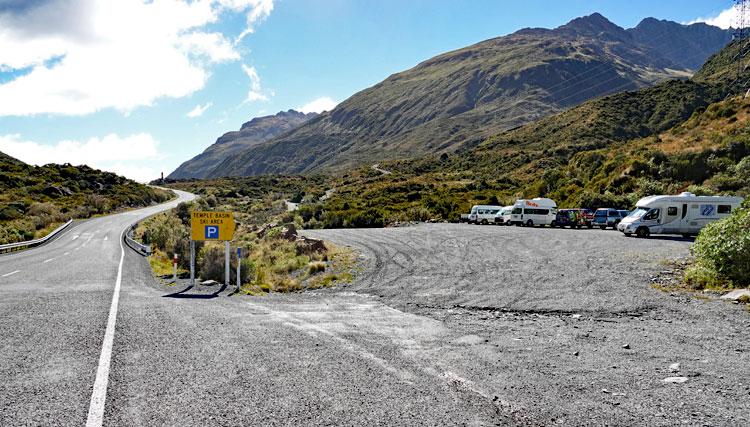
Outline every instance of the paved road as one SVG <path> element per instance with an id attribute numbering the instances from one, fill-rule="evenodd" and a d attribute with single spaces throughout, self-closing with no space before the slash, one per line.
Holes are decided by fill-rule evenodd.
<path id="1" fill-rule="evenodd" d="M 689 243 L 679 240 L 629 240 L 613 232 L 435 225 L 383 230 L 336 230 L 307 233 L 361 249 L 363 270 L 353 284 L 329 290 L 262 297 L 230 296 L 230 289 L 203 287 L 192 289 L 156 284 L 145 261 L 130 250 L 124 253 L 123 272 L 103 414 L 104 425 L 399 425 L 680 424 L 747 425 L 750 390 L 747 378 L 749 316 L 737 306 L 663 294 L 648 287 L 648 273 L 659 269 L 659 259 L 686 255 Z M 86 424 L 114 289 L 120 254 L 111 237 L 136 217 L 129 217 L 108 217 L 82 224 L 51 245 L 0 260 L 0 421 L 0 425 Z M 70 245 L 69 255 L 42 265 L 57 244 Z M 690 378 L 685 384 L 664 384 L 662 378 L 681 375 Z M 680 373 L 669 373 L 668 364 L 681 362 Z M 23 272 L 1 278 L 17 268 Z"/>

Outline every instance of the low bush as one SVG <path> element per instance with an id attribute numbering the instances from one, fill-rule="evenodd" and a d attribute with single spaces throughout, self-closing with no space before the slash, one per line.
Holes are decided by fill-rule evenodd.
<path id="1" fill-rule="evenodd" d="M 699 235 L 692 250 L 697 262 L 686 272 L 686 281 L 695 288 L 714 287 L 721 285 L 725 287 L 737 287 L 750 285 L 750 207 L 746 201 L 744 207 L 735 211 L 731 216 L 725 219 L 711 224 L 704 228 Z"/>

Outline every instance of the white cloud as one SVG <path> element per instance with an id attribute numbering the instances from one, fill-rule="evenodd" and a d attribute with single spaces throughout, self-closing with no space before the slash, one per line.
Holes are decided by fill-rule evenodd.
<path id="1" fill-rule="evenodd" d="M 684 24 L 704 23 L 726 29 L 736 27 L 738 23 L 739 11 L 734 6 L 722 11 L 716 15 L 706 17 L 702 17 L 686 23 Z"/>
<path id="2" fill-rule="evenodd" d="M 247 11 L 246 22 L 246 29 L 236 38 L 235 43 L 239 43 L 246 35 L 253 33 L 256 25 L 266 19 L 272 12 L 274 4 L 274 0 L 220 0 L 220 3 L 225 7 L 237 11 Z"/>
<path id="3" fill-rule="evenodd" d="M 200 104 L 195 106 L 190 112 L 188 112 L 186 116 L 190 118 L 196 118 L 202 116 L 205 111 L 209 109 L 212 105 L 212 104 L 213 103 L 209 102 L 208 103 L 201 105 Z"/>
<path id="4" fill-rule="evenodd" d="M 29 164 L 42 165 L 50 163 L 69 163 L 75 165 L 84 165 L 117 173 L 141 182 L 145 182 L 159 177 L 159 173 L 141 164 L 145 161 L 159 159 L 161 155 L 158 149 L 159 144 L 150 134 L 141 133 L 125 137 L 121 137 L 115 134 L 109 134 L 102 138 L 91 138 L 85 141 L 65 140 L 49 145 L 22 139 L 19 134 L 0 135 L 0 151 Z"/>
<path id="5" fill-rule="evenodd" d="M 300 107 L 296 108 L 296 110 L 304 113 L 308 113 L 313 112 L 320 113 L 324 111 L 329 111 L 336 107 L 338 102 L 329 97 L 324 96 L 316 99 Z"/>
<path id="6" fill-rule="evenodd" d="M 268 96 L 264 94 L 263 95 L 260 78 L 257 71 L 254 67 L 249 67 L 243 64 L 242 67 L 244 71 L 250 80 L 251 86 L 247 96 L 246 102 L 263 101 L 268 101 Z"/>
<path id="7" fill-rule="evenodd" d="M 83 115 L 107 108 L 128 112 L 138 107 L 151 105 L 161 97 L 181 98 L 203 88 L 213 64 L 240 60 L 240 55 L 226 35 L 205 30 L 208 25 L 216 23 L 224 12 L 247 13 L 247 27 L 243 33 L 252 32 L 253 26 L 267 17 L 273 9 L 273 0 L 195 0 L 190 2 L 179 0 L 79 0 L 40 0 L 28 7 L 21 2 L 0 9 L 0 71 L 27 70 L 21 76 L 0 85 L 0 116 L 20 116 L 40 114 Z"/>

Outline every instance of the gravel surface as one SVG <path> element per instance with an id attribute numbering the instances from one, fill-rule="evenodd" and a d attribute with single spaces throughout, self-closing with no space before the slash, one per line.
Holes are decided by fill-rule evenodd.
<path id="1" fill-rule="evenodd" d="M 677 239 L 630 240 L 615 232 L 514 228 L 437 224 L 395 229 L 307 231 L 307 235 L 354 247 L 361 252 L 361 268 L 352 284 L 311 292 L 260 297 L 233 295 L 232 287 L 163 285 L 154 280 L 144 258 L 126 250 L 104 417 L 104 425 L 444 425 L 749 425 L 750 394 L 748 329 L 750 316 L 741 306 L 652 290 L 649 278 L 665 268 L 660 261 L 687 255 L 690 242 Z M 0 259 L 0 425 L 84 425 L 119 261 L 118 233 L 142 212 L 96 219 L 82 224 L 47 246 Z M 66 252 L 70 253 L 45 264 L 44 259 Z"/>
<path id="2" fill-rule="evenodd" d="M 438 321 L 443 340 L 430 340 L 431 344 L 418 346 L 426 364 L 440 364 L 483 396 L 491 398 L 501 412 L 521 424 L 608 425 L 750 425 L 750 314 L 741 306 L 679 294 L 669 294 L 651 288 L 649 279 L 666 268 L 667 260 L 688 256 L 691 241 L 678 238 L 630 239 L 615 231 L 552 229 L 437 224 L 385 230 L 338 230 L 310 231 L 306 234 L 361 249 L 365 268 L 355 283 L 340 292 L 374 295 L 379 302 L 399 310 Z"/>

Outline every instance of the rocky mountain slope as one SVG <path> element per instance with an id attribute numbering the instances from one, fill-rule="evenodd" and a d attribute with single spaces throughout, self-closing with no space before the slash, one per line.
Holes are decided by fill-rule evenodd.
<path id="1" fill-rule="evenodd" d="M 224 160 L 233 156 L 245 149 L 255 146 L 291 130 L 316 117 L 318 113 L 303 113 L 292 110 L 287 110 L 273 115 L 255 118 L 243 124 L 240 130 L 226 133 L 219 138 L 201 154 L 185 162 L 167 177 L 173 179 L 196 178 L 205 178 Z"/>
<path id="2" fill-rule="evenodd" d="M 571 22 L 555 29 L 524 29 L 510 35 L 489 40 L 432 58 L 409 70 L 393 75 L 384 81 L 351 97 L 329 112 L 284 135 L 254 146 L 224 161 L 208 176 L 243 175 L 341 170 L 357 165 L 387 159 L 405 158 L 452 151 L 476 145 L 487 137 L 561 111 L 590 99 L 616 92 L 647 87 L 670 78 L 686 78 L 712 53 L 722 48 L 731 38 L 727 31 L 701 24 L 687 26 L 648 18 L 633 29 L 624 30 L 597 13 Z"/>

